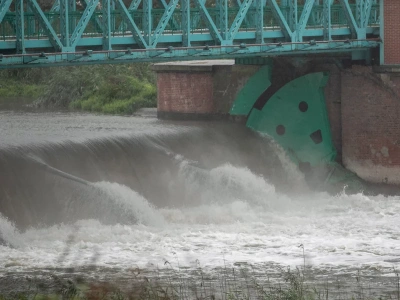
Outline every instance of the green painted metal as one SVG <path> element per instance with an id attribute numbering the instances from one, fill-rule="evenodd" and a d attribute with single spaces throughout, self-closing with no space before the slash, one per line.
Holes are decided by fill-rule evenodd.
<path id="1" fill-rule="evenodd" d="M 305 4 L 304 4 L 302 12 L 298 23 L 296 29 L 296 41 L 303 41 L 303 34 L 309 19 L 312 11 L 314 7 L 315 0 L 306 0 Z"/>
<path id="2" fill-rule="evenodd" d="M 357 38 L 359 29 L 356 21 L 350 6 L 348 0 L 339 0 L 342 6 L 344 13 L 349 25 L 351 33 L 352 33 L 352 38 Z"/>
<path id="3" fill-rule="evenodd" d="M 228 38 L 228 5 L 227 0 L 217 0 L 217 6 L 219 10 L 218 9 L 217 16 L 217 27 L 219 28 L 222 39 L 225 40 Z"/>
<path id="4" fill-rule="evenodd" d="M 190 47 L 191 45 L 190 37 L 191 27 L 190 3 L 190 0 L 182 0 L 182 8 L 181 6 L 182 12 L 182 45 L 185 47 Z"/>
<path id="5" fill-rule="evenodd" d="M 203 0 L 195 0 L 195 5 L 199 8 L 200 14 L 200 15 L 204 21 L 207 25 L 207 28 L 209 28 L 209 32 L 216 44 L 223 44 L 223 40 L 216 26 L 207 9 Z"/>
<path id="6" fill-rule="evenodd" d="M 60 14 L 60 22 L 61 40 L 62 44 L 66 47 L 70 47 L 70 38 L 69 27 L 70 29 L 69 20 L 69 12 L 70 6 L 68 2 L 70 1 L 66 0 L 60 0 L 60 4 L 59 8 Z"/>
<path id="7" fill-rule="evenodd" d="M 122 0 L 115 0 L 116 7 L 120 10 L 121 17 L 122 17 L 127 24 L 128 27 L 132 33 L 134 39 L 138 45 L 142 48 L 148 48 L 148 45 L 144 39 L 141 33 L 131 15 L 128 11 L 125 5 Z"/>
<path id="8" fill-rule="evenodd" d="M 231 108 L 230 113 L 231 115 L 235 115 L 248 116 L 253 106 L 262 93 L 271 85 L 271 71 L 272 61 L 267 65 L 261 66 L 259 70 L 246 82 L 245 86 L 241 89 L 236 98 Z"/>
<path id="9" fill-rule="evenodd" d="M 20 12 L 10 11 L 19 0 L 0 0 L 0 46 L 0 68 L 33 66 L 70 63 L 74 64 L 97 63 L 105 59 L 112 63 L 119 63 L 123 61 L 161 61 L 183 59 L 189 60 L 200 59 L 248 57 L 252 56 L 341 52 L 360 53 L 367 58 L 365 50 L 378 45 L 377 39 L 371 40 L 363 40 L 367 36 L 379 37 L 380 16 L 378 4 L 371 4 L 373 0 L 364 0 L 362 8 L 363 20 L 367 20 L 367 27 L 360 27 L 356 24 L 356 39 L 351 39 L 354 34 L 354 30 L 348 20 L 355 12 L 356 7 L 347 0 L 340 0 L 348 6 L 350 13 L 346 13 L 342 6 L 337 4 L 327 5 L 328 1 L 316 0 L 292 0 L 288 1 L 266 0 L 253 0 L 219 1 L 217 6 L 204 0 L 174 0 L 168 1 L 131 0 L 128 10 L 124 0 L 82 0 L 83 10 L 76 10 L 74 0 L 56 0 L 50 11 L 43 11 L 36 0 L 23 0 L 24 4 Z M 292 30 L 287 22 L 297 14 L 301 17 L 291 19 L 295 24 Z M 156 7 L 160 1 L 164 7 L 160 8 Z M 24 57 L 16 55 L 25 52 Z M 139 9 L 140 2 L 144 5 Z"/>
<path id="10" fill-rule="evenodd" d="M 331 0 L 323 0 L 323 35 L 324 35 L 323 39 L 326 41 L 332 40 L 331 39 L 331 17 L 330 19 L 331 13 Z"/>
<path id="11" fill-rule="evenodd" d="M 249 8 L 250 8 L 252 1 L 253 0 L 243 0 L 243 1 L 235 18 L 233 22 L 229 31 L 228 39 L 232 40 L 233 41 L 246 15 Z"/>
<path id="12" fill-rule="evenodd" d="M 289 26 L 292 32 L 296 31 L 297 27 L 298 17 L 298 1 L 296 0 L 289 0 L 289 13 L 288 20 Z"/>
<path id="13" fill-rule="evenodd" d="M 264 4 L 264 0 L 255 0 L 256 14 L 255 23 L 256 31 L 256 35 L 255 40 L 256 38 L 256 43 L 260 44 L 264 43 L 263 33 L 264 19 L 264 12 L 263 8 Z M 247 18 L 244 20 L 247 21 Z"/>
<path id="14" fill-rule="evenodd" d="M 142 20 L 143 28 L 143 37 L 147 44 L 151 46 L 152 40 L 151 42 L 152 26 L 152 0 L 142 0 L 143 8 Z"/>
<path id="15" fill-rule="evenodd" d="M 58 51 L 62 49 L 62 44 L 59 38 L 51 25 L 49 21 L 41 9 L 39 5 L 36 0 L 30 0 L 28 3 L 31 9 L 39 23 L 47 35 L 49 41 L 54 48 Z M 16 24 L 17 24 L 24 21 L 25 20 L 17 21 L 16 19 Z"/>
<path id="16" fill-rule="evenodd" d="M 171 21 L 173 28 L 177 28 L 179 27 L 179 23 L 176 19 L 174 13 L 171 17 Z M 159 0 L 159 2 L 163 5 L 164 9 L 167 9 L 168 7 L 168 3 L 164 0 Z"/>
<path id="17" fill-rule="evenodd" d="M 24 41 L 25 39 L 24 28 L 25 30 L 24 21 L 24 17 L 23 0 L 17 0 L 15 3 L 16 23 L 16 53 L 25 53 L 25 45 Z"/>
<path id="18" fill-rule="evenodd" d="M 106 50 L 110 50 L 112 49 L 111 42 L 111 22 L 110 18 L 111 14 L 110 15 L 111 6 L 110 4 L 111 0 L 103 0 L 103 4 L 107 4 L 102 6 L 102 14 L 103 24 L 102 28 L 103 34 L 103 49 Z"/>
<path id="19" fill-rule="evenodd" d="M 2 22 L 4 17 L 8 11 L 10 6 L 12 2 L 12 0 L 1 0 L 0 3 L 0 23 Z"/>
<path id="20" fill-rule="evenodd" d="M 280 89 L 267 101 L 262 110 L 252 109 L 247 122 L 247 126 L 257 131 L 268 134 L 282 146 L 293 160 L 298 163 L 308 163 L 312 166 L 316 166 L 322 163 L 327 163 L 335 160 L 336 155 L 336 151 L 332 143 L 330 128 L 323 91 L 328 79 L 328 74 L 320 72 L 306 75 L 298 78 L 290 82 Z"/>
<path id="21" fill-rule="evenodd" d="M 283 15 L 281 10 L 276 1 L 277 0 L 267 0 L 267 2 L 270 7 L 275 20 L 279 25 L 281 29 L 286 41 L 291 41 L 292 35 L 293 34 L 291 29 L 286 19 Z"/>
<path id="22" fill-rule="evenodd" d="M 90 1 L 84 11 L 82 16 L 79 21 L 70 39 L 72 47 L 76 47 L 79 39 L 80 39 L 94 12 L 99 2 L 99 0 L 90 0 Z"/>
<path id="23" fill-rule="evenodd" d="M 151 48 L 155 48 L 158 42 L 160 37 L 164 31 L 166 26 L 168 22 L 172 17 L 174 11 L 178 3 L 178 0 L 171 0 L 168 5 L 168 6 L 165 10 L 155 30 L 153 38 L 151 41 Z"/>

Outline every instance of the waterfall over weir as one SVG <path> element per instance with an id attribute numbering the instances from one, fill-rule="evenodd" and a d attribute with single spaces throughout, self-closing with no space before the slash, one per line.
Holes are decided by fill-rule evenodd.
<path id="1" fill-rule="evenodd" d="M 368 284 L 378 289 L 395 287 L 394 265 L 399 263 L 400 201 L 398 196 L 368 196 L 361 193 L 350 195 L 343 189 L 335 194 L 310 190 L 298 170 L 273 142 L 241 125 L 221 122 L 194 123 L 190 122 L 175 123 L 144 119 L 86 115 L 28 114 L 2 113 L 0 118 L 0 295 L 6 287 L 10 292 L 19 288 L 27 275 L 43 278 L 55 274 L 66 277 L 71 276 L 68 270 L 91 280 L 126 281 L 132 280 L 132 270 L 138 269 L 142 272 L 160 272 L 162 277 L 175 267 L 189 279 L 200 268 L 208 276 L 218 276 L 221 268 L 247 268 L 261 280 L 279 277 L 279 268 L 305 266 L 309 275 L 322 282 L 345 275 L 342 284 L 347 284 L 360 274 L 368 276 Z"/>
<path id="2" fill-rule="evenodd" d="M 187 207 L 210 203 L 211 199 L 206 199 L 205 195 L 215 188 L 216 180 L 230 193 L 241 193 L 240 188 L 249 184 L 240 181 L 243 179 L 230 172 L 219 175 L 221 179 L 211 177 L 221 171 L 218 167 L 232 165 L 250 170 L 277 184 L 288 182 L 275 148 L 268 140 L 239 125 L 231 124 L 215 124 L 202 127 L 171 126 L 153 134 L 138 134 L 90 139 L 79 142 L 67 141 L 63 142 L 15 147 L 0 149 L 0 212 L 20 228 L 42 225 L 49 225 L 86 219 L 97 219 L 106 224 L 134 224 L 138 222 L 150 225 L 154 222 L 149 214 L 152 207 Z M 127 199 L 116 191 L 116 183 L 132 190 L 132 200 Z"/>

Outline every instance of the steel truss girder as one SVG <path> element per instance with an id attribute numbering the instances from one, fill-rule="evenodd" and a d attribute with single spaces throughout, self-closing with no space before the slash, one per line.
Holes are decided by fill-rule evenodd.
<path id="1" fill-rule="evenodd" d="M 359 28 L 358 28 L 357 24 L 350 7 L 348 0 L 339 0 L 342 6 L 342 8 L 345 14 L 352 36 L 352 38 L 356 38 L 358 35 Z"/>
<path id="2" fill-rule="evenodd" d="M 303 33 L 307 24 L 308 21 L 315 2 L 315 0 L 306 0 L 305 4 L 304 5 L 302 13 L 296 27 L 296 41 L 302 41 L 303 39 Z"/>
<path id="3" fill-rule="evenodd" d="M 142 1 L 143 5 L 143 14 L 142 18 L 143 30 L 143 37 L 147 44 L 151 45 L 152 25 L 151 15 L 152 5 L 152 0 L 144 0 Z"/>
<path id="4" fill-rule="evenodd" d="M 227 40 L 228 38 L 228 0 L 217 0 L 216 2 L 219 9 L 217 16 L 217 27 L 220 29 L 220 33 L 223 40 Z"/>
<path id="5" fill-rule="evenodd" d="M 1 23 L 6 13 L 7 13 L 12 2 L 12 0 L 1 0 L 0 3 L 0 23 Z"/>
<path id="6" fill-rule="evenodd" d="M 48 36 L 49 40 L 52 45 L 56 50 L 57 51 L 62 50 L 63 46 L 60 40 L 54 30 L 54 29 L 44 14 L 36 0 L 28 0 L 28 5 L 34 14 L 37 18 L 42 28 Z"/>
<path id="7" fill-rule="evenodd" d="M 62 44 L 66 47 L 70 47 L 70 42 L 69 23 L 69 10 L 70 6 L 69 4 L 69 0 L 59 0 L 60 21 L 61 40 Z"/>
<path id="8" fill-rule="evenodd" d="M 257 45 L 247 45 L 245 49 L 238 45 L 234 46 L 228 46 L 224 45 L 207 49 L 202 49 L 197 47 L 181 48 L 176 50 L 170 49 L 160 48 L 156 50 L 152 49 L 145 51 L 141 50 L 135 51 L 123 51 L 119 50 L 111 51 L 94 51 L 87 56 L 87 52 L 77 53 L 76 59 L 71 60 L 68 53 L 49 55 L 32 54 L 32 56 L 3 56 L 0 62 L 0 69 L 9 68 L 28 67 L 59 66 L 84 64 L 115 63 L 143 62 L 150 61 L 154 62 L 159 61 L 184 60 L 214 59 L 223 58 L 250 57 L 266 55 L 272 56 L 279 55 L 305 55 L 313 53 L 349 52 L 368 49 L 379 45 L 377 41 L 354 40 L 349 41 L 333 41 L 328 43 L 324 42 L 314 44 L 304 43 L 267 44 Z M 154 51 L 158 51 L 158 55 L 154 55 Z"/>
<path id="9" fill-rule="evenodd" d="M 102 0 L 102 21 L 103 41 L 103 49 L 106 50 L 110 50 L 112 49 L 111 40 L 111 22 L 110 18 L 111 14 L 111 0 Z"/>
<path id="10" fill-rule="evenodd" d="M 191 45 L 190 36 L 191 28 L 190 23 L 191 25 L 190 5 L 190 0 L 182 0 L 181 3 L 182 23 L 182 45 L 185 47 L 190 47 Z"/>
<path id="11" fill-rule="evenodd" d="M 264 22 L 264 18 L 263 14 L 264 10 L 264 1 L 262 0 L 255 0 L 256 14 L 256 18 L 255 22 L 256 28 L 256 43 L 260 44 L 264 43 L 263 32 Z"/>
<path id="12" fill-rule="evenodd" d="M 364 0 L 364 4 L 362 9 L 363 21 L 364 22 L 360 23 L 360 28 L 367 28 L 369 20 L 371 13 L 372 6 L 373 2 L 373 0 Z"/>
<path id="13" fill-rule="evenodd" d="M 144 39 L 136 24 L 129 13 L 125 5 L 122 0 L 114 0 L 117 7 L 118 7 L 122 17 L 125 21 L 132 34 L 134 39 L 138 45 L 142 48 L 148 48 L 148 45 Z"/>
<path id="14" fill-rule="evenodd" d="M 233 44 L 233 41 L 245 17 L 247 13 L 247 12 L 251 5 L 253 0 L 244 0 L 241 5 L 239 11 L 236 16 L 233 22 L 229 31 L 228 38 L 230 42 L 230 44 Z"/>
<path id="15" fill-rule="evenodd" d="M 278 23 L 284 36 L 287 41 L 291 41 L 293 33 L 290 27 L 282 13 L 276 1 L 277 0 L 267 0 L 268 5 L 271 7 L 271 10 L 274 17 Z"/>
<path id="16" fill-rule="evenodd" d="M 323 39 L 326 41 L 331 40 L 331 0 L 323 0 Z"/>
<path id="17" fill-rule="evenodd" d="M 196 5 L 199 9 L 200 10 L 200 14 L 204 21 L 206 23 L 210 33 L 214 40 L 216 44 L 224 44 L 224 41 L 217 29 L 217 28 L 208 11 L 203 0 L 194 0 Z"/>
<path id="18" fill-rule="evenodd" d="M 173 14 L 171 19 L 172 23 L 172 26 L 173 24 L 174 28 L 179 28 L 179 24 L 175 18 Z M 167 9 L 168 5 L 165 0 L 159 0 L 159 2 L 163 5 L 164 9 Z"/>
<path id="19" fill-rule="evenodd" d="M 275 0 L 239 0 L 240 6 L 236 11 L 236 15 L 232 16 L 231 0 L 222 1 L 225 23 L 233 16 L 235 21 L 221 28 L 221 22 L 216 23 L 219 17 L 212 14 L 220 9 L 212 10 L 206 6 L 204 0 L 192 0 L 198 9 L 191 9 L 191 0 L 163 0 L 168 3 L 158 23 L 151 30 L 148 42 L 143 39 L 146 26 L 137 26 L 136 19 L 143 11 L 128 11 L 122 0 L 81 0 L 89 3 L 82 13 L 74 14 L 74 0 L 55 0 L 50 17 L 42 11 L 36 0 L 0 0 L 0 7 L 4 8 L 16 5 L 16 12 L 10 12 L 0 25 L 8 21 L 12 26 L 6 24 L 7 40 L 0 40 L 0 54 L 4 52 L 25 53 L 23 63 L 31 65 L 44 64 L 52 61 L 51 53 L 70 53 L 67 60 L 79 63 L 94 62 L 92 57 L 104 57 L 101 59 L 117 60 L 128 55 L 119 49 L 142 49 L 148 56 L 133 55 L 136 57 L 150 61 L 161 59 L 194 59 L 198 57 L 233 57 L 237 55 L 256 55 L 254 48 L 246 45 L 275 41 L 279 45 L 266 45 L 259 49 L 259 55 L 269 55 L 269 53 L 286 53 L 285 41 L 294 43 L 291 51 L 317 52 L 327 50 L 319 44 L 316 48 L 316 41 L 332 42 L 332 36 L 337 39 L 340 35 L 344 41 L 354 34 L 354 29 L 344 21 L 342 26 L 331 26 L 331 10 L 332 0 L 306 0 L 298 20 L 294 25 L 295 31 L 291 30 L 287 19 L 278 4 L 284 2 Z M 374 0 L 362 0 L 363 24 L 359 25 L 355 20 L 347 0 L 340 0 L 345 9 L 341 11 L 342 16 L 346 9 L 350 12 L 346 19 L 354 20 L 357 40 L 365 39 L 367 33 L 376 35 L 378 22 L 373 20 L 373 25 L 369 26 L 368 22 Z M 119 18 L 127 25 L 132 35 L 116 31 L 114 20 Z M 263 14 L 271 11 L 276 22 L 265 26 Z M 318 26 L 307 26 L 313 13 L 318 13 Z M 180 23 L 177 28 L 167 28 L 174 16 Z M 30 56 L 31 51 L 47 51 L 45 55 Z M 92 55 L 92 51 L 97 51 L 102 48 L 108 56 L 98 54 Z M 348 48 L 340 46 L 329 50 L 338 52 Z M 75 54 L 77 49 L 87 49 L 87 54 Z M 39 30 L 32 31 L 32 24 L 40 24 Z M 133 0 L 131 4 L 137 8 L 141 0 Z M 198 15 L 205 21 L 200 24 L 195 21 Z M 252 21 L 242 28 L 247 16 Z M 150 17 L 159 16 L 159 12 L 154 10 Z M 219 45 L 226 50 L 212 50 Z M 177 49 L 179 49 L 189 57 L 182 56 Z M 303 39 L 310 42 L 306 46 L 302 43 Z M 118 10 L 113 10 L 114 1 Z M 50 21 L 58 25 L 57 20 L 61 26 L 52 25 Z M 91 32 L 92 24 L 96 27 Z M 276 23 L 281 27 L 278 31 Z M 101 2 L 101 9 L 97 8 Z M 2 61 L 9 61 L 3 57 Z M 7 1 L 13 1 L 10 5 Z M 59 13 L 53 13 L 58 9 Z"/>
<path id="20" fill-rule="evenodd" d="M 15 4 L 16 22 L 16 53 L 25 53 L 24 36 L 25 36 L 24 31 L 25 26 L 24 25 L 24 11 L 23 0 L 16 0 Z"/>
<path id="21" fill-rule="evenodd" d="M 171 0 L 164 12 L 164 13 L 155 30 L 154 35 L 151 41 L 150 48 L 155 48 L 157 44 L 159 39 L 163 32 L 169 20 L 170 20 L 177 5 L 179 0 Z"/>
<path id="22" fill-rule="evenodd" d="M 72 47 L 76 47 L 76 46 L 91 18 L 99 2 L 99 0 L 90 0 L 85 9 L 82 16 L 79 21 L 72 35 L 70 40 L 71 44 Z"/>
<path id="23" fill-rule="evenodd" d="M 292 31 L 295 31 L 297 26 L 298 18 L 298 11 L 297 0 L 289 0 L 289 21 L 288 19 L 289 25 Z"/>

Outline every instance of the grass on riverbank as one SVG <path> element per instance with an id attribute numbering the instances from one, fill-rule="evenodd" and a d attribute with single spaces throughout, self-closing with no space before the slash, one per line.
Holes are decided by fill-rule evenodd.
<path id="1" fill-rule="evenodd" d="M 252 268 L 223 268 L 215 274 L 207 274 L 200 267 L 196 270 L 192 270 L 190 275 L 186 275 L 184 270 L 172 268 L 165 271 L 152 272 L 136 269 L 132 270 L 131 279 L 125 279 L 121 288 L 105 280 L 96 282 L 86 282 L 80 278 L 61 278 L 55 275 L 51 275 L 51 281 L 46 283 L 29 279 L 33 283 L 30 291 L 0 295 L 0 300 L 16 299 L 23 300 L 61 299 L 80 300 L 98 299 L 133 300 L 248 300 L 321 300 L 334 299 L 343 300 L 347 299 L 370 300 L 400 300 L 400 282 L 398 273 L 395 271 L 396 276 L 393 281 L 393 287 L 383 293 L 369 288 L 368 283 L 363 281 L 363 277 L 358 272 L 354 277 L 346 279 L 346 285 L 342 286 L 340 282 L 327 282 L 322 285 L 307 279 L 304 269 L 278 269 L 278 280 L 271 280 L 267 278 L 268 274 L 255 274 Z M 47 292 L 43 290 L 47 287 Z M 121 282 L 117 285 L 121 286 Z"/>
<path id="2" fill-rule="evenodd" d="M 149 68 L 149 64 L 125 64 L 121 65 L 104 65 L 69 67 L 6 70 L 0 71 L 0 102 L 8 102 L 24 98 L 23 104 L 30 104 L 42 108 L 79 110 L 111 114 L 130 114 L 142 107 L 156 107 L 156 101 L 155 75 Z"/>

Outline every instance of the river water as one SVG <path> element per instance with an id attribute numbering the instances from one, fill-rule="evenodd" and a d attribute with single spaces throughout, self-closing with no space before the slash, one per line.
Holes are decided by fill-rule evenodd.
<path id="1" fill-rule="evenodd" d="M 224 272 L 245 271 L 261 282 L 283 280 L 283 270 L 298 268 L 308 279 L 322 286 L 343 287 L 347 293 L 361 284 L 373 295 L 396 295 L 400 257 L 400 196 L 368 196 L 361 194 L 347 195 L 345 190 L 335 195 L 309 190 L 302 176 L 274 143 L 238 124 L 226 123 L 165 122 L 154 118 L 99 116 L 87 114 L 53 113 L 0 112 L 0 255 L 0 291 L 4 293 L 30 287 L 33 279 L 46 281 L 55 274 L 62 277 L 80 276 L 90 280 L 118 282 L 123 286 L 142 275 L 191 279 L 200 273 L 218 279 Z"/>

